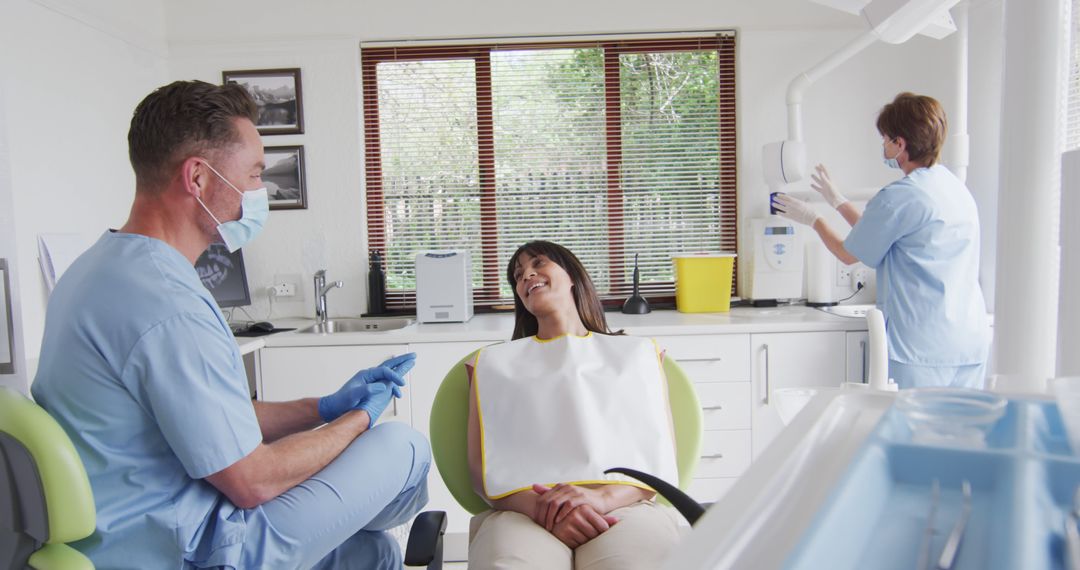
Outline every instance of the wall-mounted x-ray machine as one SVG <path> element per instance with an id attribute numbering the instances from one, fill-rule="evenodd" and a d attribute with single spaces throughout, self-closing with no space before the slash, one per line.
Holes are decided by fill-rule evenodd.
<path id="1" fill-rule="evenodd" d="M 816 81 L 876 41 L 899 45 L 919 33 L 940 40 L 958 29 L 948 11 L 961 0 L 811 0 L 816 3 L 862 16 L 869 29 L 810 69 L 793 78 L 788 87 L 786 98 L 788 134 L 786 140 L 766 144 L 763 149 L 763 162 L 764 176 L 770 192 L 780 191 L 785 185 L 802 180 L 807 172 L 806 148 L 802 131 L 802 102 L 805 91 Z M 963 147 L 964 151 L 957 154 L 957 159 L 967 168 L 967 147 L 966 132 L 961 130 L 962 140 L 953 137 L 950 144 Z"/>

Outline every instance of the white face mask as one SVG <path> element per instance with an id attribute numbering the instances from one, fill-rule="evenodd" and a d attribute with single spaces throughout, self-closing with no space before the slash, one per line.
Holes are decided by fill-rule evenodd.
<path id="1" fill-rule="evenodd" d="M 261 232 L 269 213 L 268 194 L 266 186 L 244 192 L 240 190 L 206 162 L 203 163 L 232 189 L 240 194 L 242 198 L 242 212 L 240 220 L 221 222 L 207 207 L 201 199 L 197 197 L 198 202 L 217 224 L 217 231 L 230 252 L 235 252 L 253 239 Z"/>
<path id="2" fill-rule="evenodd" d="M 883 141 L 883 161 L 885 165 L 891 168 L 896 169 L 900 169 L 901 167 L 898 161 L 898 158 L 902 151 L 898 150 L 896 156 L 890 158 L 885 155 L 885 147 Z"/>

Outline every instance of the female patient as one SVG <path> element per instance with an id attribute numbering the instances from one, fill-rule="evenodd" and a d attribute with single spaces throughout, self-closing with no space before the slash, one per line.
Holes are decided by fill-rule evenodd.
<path id="1" fill-rule="evenodd" d="M 519 248 L 508 263 L 507 276 L 514 291 L 516 323 L 512 341 L 482 349 L 470 366 L 468 456 L 474 488 L 494 509 L 473 517 L 470 532 L 469 565 L 476 568 L 597 569 L 656 569 L 678 538 L 675 511 L 652 502 L 654 491 L 623 476 L 603 474 L 610 467 L 628 467 L 655 474 L 674 484 L 678 481 L 672 424 L 659 351 L 651 340 L 610 333 L 593 284 L 578 259 L 568 250 L 551 242 L 533 241 Z"/>

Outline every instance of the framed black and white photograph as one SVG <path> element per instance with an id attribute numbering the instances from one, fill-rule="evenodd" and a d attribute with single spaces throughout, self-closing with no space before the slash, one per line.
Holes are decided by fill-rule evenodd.
<path id="1" fill-rule="evenodd" d="M 295 134 L 303 134 L 303 112 L 302 103 L 301 72 L 299 68 L 284 69 L 223 71 L 223 84 L 234 83 L 241 85 L 251 94 L 258 106 L 259 112 L 256 126 L 261 135 Z"/>
<path id="2" fill-rule="evenodd" d="M 262 179 L 267 189 L 269 197 L 269 206 L 271 210 L 292 209 L 307 209 L 306 197 L 303 146 L 264 146 L 265 168 L 262 174 Z"/>

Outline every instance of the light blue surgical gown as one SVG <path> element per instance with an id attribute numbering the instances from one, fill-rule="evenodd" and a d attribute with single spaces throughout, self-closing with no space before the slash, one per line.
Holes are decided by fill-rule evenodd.
<path id="1" fill-rule="evenodd" d="M 886 186 L 870 200 L 861 218 L 844 241 L 844 247 L 864 264 L 875 269 L 877 276 L 877 306 L 885 315 L 891 375 L 902 388 L 933 385 L 980 387 L 991 336 L 983 295 L 978 280 L 980 233 L 976 205 L 968 189 L 944 166 L 936 165 L 928 168 L 918 168 L 903 178 Z"/>
<path id="2" fill-rule="evenodd" d="M 345 553 L 360 567 L 390 567 L 400 564 L 400 552 L 380 530 L 405 522 L 426 502 L 425 479 L 430 458 L 425 440 L 405 425 L 379 426 L 361 436 L 322 472 L 273 500 L 253 509 L 239 509 L 204 479 L 251 453 L 262 440 L 237 345 L 212 297 L 202 285 L 191 263 L 167 243 L 140 235 L 106 232 L 61 278 L 50 298 L 39 368 L 32 387 L 34 397 L 66 429 L 87 468 L 97 507 L 97 532 L 76 544 L 99 568 L 290 567 L 339 564 Z"/>

